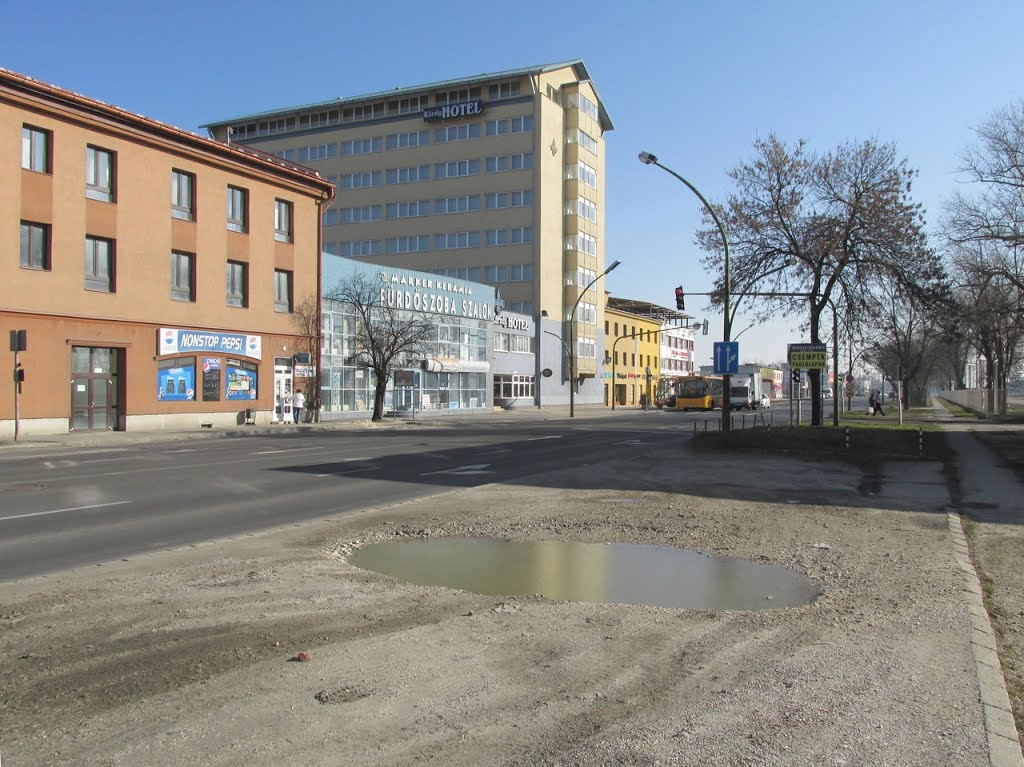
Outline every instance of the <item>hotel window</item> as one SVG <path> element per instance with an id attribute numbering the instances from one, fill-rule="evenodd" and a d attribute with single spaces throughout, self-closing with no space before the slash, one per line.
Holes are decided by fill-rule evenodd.
<path id="1" fill-rule="evenodd" d="M 597 223 L 597 208 L 596 204 L 584 198 L 579 198 L 567 202 L 566 212 L 571 215 L 576 215 L 589 221 Z"/>
<path id="2" fill-rule="evenodd" d="M 309 114 L 300 116 L 299 121 L 299 128 L 303 130 L 305 129 L 323 127 L 334 124 L 338 124 L 340 114 L 338 110 L 330 110 L 332 111 Z"/>
<path id="3" fill-rule="evenodd" d="M 512 228 L 487 230 L 486 235 L 486 242 L 487 246 L 500 246 L 514 244 L 523 244 L 532 242 L 532 227 L 514 227 Z"/>
<path id="4" fill-rule="evenodd" d="M 426 200 L 416 201 L 389 203 L 387 206 L 387 218 L 392 219 L 427 216 L 430 215 L 430 202 Z"/>
<path id="5" fill-rule="evenodd" d="M 597 241 L 593 236 L 580 232 L 575 236 L 569 235 L 565 241 L 565 250 L 570 251 L 575 250 L 584 254 L 597 256 Z"/>
<path id="6" fill-rule="evenodd" d="M 52 132 L 27 125 L 23 125 L 22 134 L 22 168 L 42 173 L 51 173 L 51 152 Z"/>
<path id="7" fill-rule="evenodd" d="M 581 130 L 576 131 L 575 139 L 580 145 L 592 153 L 597 154 L 598 150 L 596 140 L 588 134 Z"/>
<path id="8" fill-rule="evenodd" d="M 428 100 L 426 96 L 417 96 L 413 97 L 389 101 L 387 106 L 389 115 L 414 113 L 420 111 L 428 106 Z"/>
<path id="9" fill-rule="evenodd" d="M 493 136 L 522 133 L 534 130 L 534 117 L 529 115 L 521 117 L 494 120 L 486 122 L 486 136 Z"/>
<path id="10" fill-rule="evenodd" d="M 430 235 L 420 235 L 418 236 L 413 236 L 390 238 L 386 241 L 386 250 L 388 254 L 406 253 L 426 251 L 430 249 Z"/>
<path id="11" fill-rule="evenodd" d="M 424 130 L 403 133 L 391 134 L 387 136 L 387 150 L 394 150 L 429 145 L 429 131 Z"/>
<path id="12" fill-rule="evenodd" d="M 480 246 L 480 233 L 476 231 L 467 231 L 469 232 L 447 233 L 443 233 L 435 235 L 435 248 L 439 250 L 474 248 Z"/>
<path id="13" fill-rule="evenodd" d="M 488 209 L 499 209 L 513 207 L 533 206 L 534 194 L 532 190 L 523 190 L 521 191 L 494 193 L 489 193 L 485 195 L 485 207 Z"/>
<path id="14" fill-rule="evenodd" d="M 291 313 L 293 309 L 292 271 L 284 270 L 275 270 L 274 277 L 274 301 L 275 311 L 283 313 Z"/>
<path id="15" fill-rule="evenodd" d="M 480 125 L 476 123 L 437 128 L 435 131 L 435 139 L 436 143 L 447 143 L 478 138 L 480 137 Z"/>
<path id="16" fill-rule="evenodd" d="M 529 169 L 533 167 L 533 153 L 520 153 L 516 154 L 496 156 L 486 158 L 486 173 L 492 173 L 503 172 L 511 170 L 516 170 Z"/>
<path id="17" fill-rule="evenodd" d="M 589 186 L 596 189 L 598 186 L 598 179 L 596 170 L 587 164 L 581 161 L 575 166 L 567 166 L 566 171 L 566 178 L 571 179 L 576 179 Z"/>
<path id="18" fill-rule="evenodd" d="M 349 190 L 364 188 L 372 188 L 380 185 L 382 175 L 380 171 L 366 172 L 341 175 L 341 183 L 342 189 Z"/>
<path id="19" fill-rule="evenodd" d="M 381 240 L 363 240 L 361 241 L 344 241 L 337 244 L 338 255 L 345 257 L 359 257 L 378 256 L 382 254 Z"/>
<path id="20" fill-rule="evenodd" d="M 451 178 L 476 175 L 480 173 L 480 159 L 474 159 L 472 160 L 464 160 L 445 163 L 439 163 L 435 164 L 435 179 Z"/>
<path id="21" fill-rule="evenodd" d="M 556 88 L 551 85 L 546 85 L 546 96 L 552 101 L 557 104 L 561 104 L 561 99 L 560 90 Z"/>
<path id="22" fill-rule="evenodd" d="M 195 178 L 193 174 L 177 170 L 171 170 L 171 214 L 173 218 L 190 221 L 194 220 L 195 210 Z"/>
<path id="23" fill-rule="evenodd" d="M 174 300 L 191 302 L 195 300 L 195 254 L 180 252 L 172 252 L 170 262 L 170 297 Z"/>
<path id="24" fill-rule="evenodd" d="M 466 88 L 440 92 L 435 94 L 435 104 L 440 106 L 479 99 L 481 95 L 481 90 L 478 86 L 473 88 Z"/>
<path id="25" fill-rule="evenodd" d="M 237 232 L 246 232 L 248 217 L 248 191 L 238 187 L 228 186 L 226 191 L 227 219 L 227 229 Z"/>
<path id="26" fill-rule="evenodd" d="M 275 240 L 281 242 L 293 242 L 293 204 L 289 201 L 275 199 L 274 212 Z"/>
<path id="27" fill-rule="evenodd" d="M 50 225 L 25 221 L 21 221 L 20 228 L 20 265 L 24 268 L 43 270 L 50 270 L 51 266 L 50 253 Z"/>
<path id="28" fill-rule="evenodd" d="M 382 141 L 380 137 L 373 137 L 371 138 L 357 139 L 346 141 L 341 144 L 343 156 L 350 156 L 380 152 L 382 149 Z"/>
<path id="29" fill-rule="evenodd" d="M 470 212 L 480 210 L 480 198 L 477 194 L 472 196 L 460 196 L 436 199 L 435 204 L 435 212 L 438 214 L 446 214 Z"/>
<path id="30" fill-rule="evenodd" d="M 346 108 L 342 110 L 342 123 L 365 121 L 385 117 L 385 106 L 382 101 L 377 103 L 354 107 Z"/>
<path id="31" fill-rule="evenodd" d="M 337 156 L 337 144 L 333 143 L 302 147 L 297 150 L 288 150 L 284 159 L 294 160 L 297 158 L 297 162 L 306 162 L 331 159 Z M 290 153 L 295 152 L 294 156 Z"/>
<path id="32" fill-rule="evenodd" d="M 518 81 L 496 84 L 489 86 L 488 97 L 490 100 L 494 100 L 517 97 L 520 93 L 520 85 Z"/>
<path id="33" fill-rule="evenodd" d="M 85 288 L 91 291 L 114 292 L 114 243 L 110 240 L 86 236 L 85 244 Z"/>
<path id="34" fill-rule="evenodd" d="M 226 265 L 226 303 L 230 306 L 246 308 L 248 304 L 248 265 L 242 262 L 228 261 Z"/>
<path id="35" fill-rule="evenodd" d="M 387 184 L 401 184 L 429 180 L 430 176 L 430 165 L 422 165 L 402 168 L 387 169 Z"/>
<path id="36" fill-rule="evenodd" d="M 576 108 L 595 121 L 598 120 L 598 106 L 581 93 L 578 93 L 571 97 L 569 107 Z"/>
<path id="37" fill-rule="evenodd" d="M 109 202 L 114 202 L 115 156 L 111 151 L 87 145 L 86 172 L 86 196 L 91 199 Z"/>
<path id="38" fill-rule="evenodd" d="M 341 223 L 346 224 L 359 223 L 380 220 L 382 209 L 382 205 L 367 206 L 344 208 L 340 209 L 340 213 Z"/>

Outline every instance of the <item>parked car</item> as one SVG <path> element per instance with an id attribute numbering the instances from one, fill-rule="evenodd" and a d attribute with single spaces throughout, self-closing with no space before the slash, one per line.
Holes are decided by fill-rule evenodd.
<path id="1" fill-rule="evenodd" d="M 826 386 L 822 388 L 822 398 L 827 399 L 833 399 L 833 392 L 831 387 Z"/>
<path id="2" fill-rule="evenodd" d="M 766 394 L 762 394 L 759 401 L 759 407 L 762 409 L 770 409 L 771 405 L 771 401 L 770 397 Z"/>

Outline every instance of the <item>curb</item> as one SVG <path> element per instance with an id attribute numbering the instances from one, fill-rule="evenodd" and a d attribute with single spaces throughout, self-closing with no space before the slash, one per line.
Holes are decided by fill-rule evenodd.
<path id="1" fill-rule="evenodd" d="M 1024 760 L 998 655 L 995 635 L 984 604 L 981 584 L 969 555 L 968 543 L 958 513 L 947 511 L 947 521 L 953 542 L 954 558 L 964 577 L 964 592 L 971 620 L 971 648 L 975 659 L 984 714 L 984 724 L 988 743 L 990 767 L 1024 767 Z"/>

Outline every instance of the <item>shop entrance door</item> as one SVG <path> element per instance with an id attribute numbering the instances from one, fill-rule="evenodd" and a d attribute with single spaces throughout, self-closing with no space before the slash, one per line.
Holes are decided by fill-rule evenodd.
<path id="1" fill-rule="evenodd" d="M 69 431 L 107 431 L 117 429 L 119 414 L 118 389 L 119 349 L 88 347 L 72 347 L 71 412 Z"/>
<path id="2" fill-rule="evenodd" d="M 273 422 L 292 423 L 293 370 L 290 358 L 276 358 L 274 370 L 274 407 Z"/>

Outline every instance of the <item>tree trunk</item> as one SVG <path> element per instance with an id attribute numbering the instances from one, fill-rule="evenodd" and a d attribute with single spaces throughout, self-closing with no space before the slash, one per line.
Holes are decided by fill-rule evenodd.
<path id="1" fill-rule="evenodd" d="M 378 374 L 375 387 L 374 409 L 373 410 L 372 421 L 376 422 L 383 420 L 383 412 L 387 383 L 387 378 Z"/>

